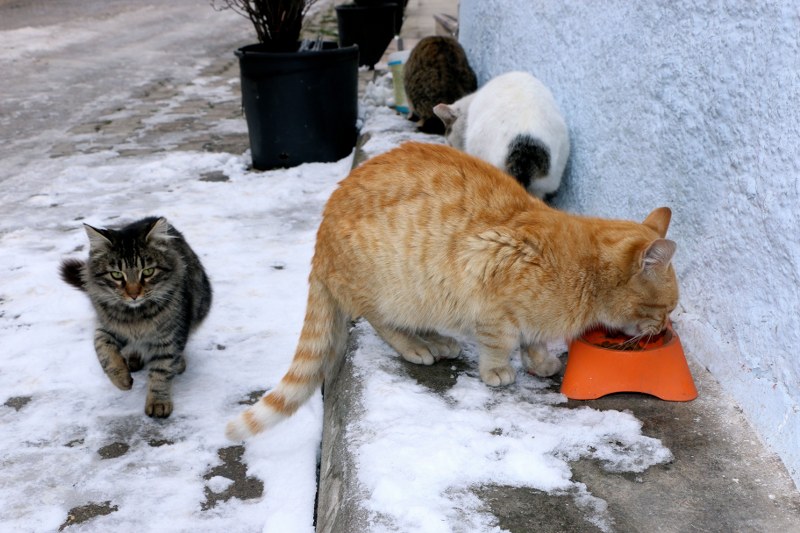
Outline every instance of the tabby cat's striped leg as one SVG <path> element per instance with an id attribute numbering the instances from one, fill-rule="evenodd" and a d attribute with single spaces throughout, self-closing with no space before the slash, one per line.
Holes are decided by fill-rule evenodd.
<path id="1" fill-rule="evenodd" d="M 181 354 L 166 354 L 155 356 L 150 360 L 148 389 L 145 407 L 145 412 L 148 416 L 156 418 L 168 418 L 173 411 L 173 403 L 171 397 L 171 391 L 172 379 L 178 374 L 183 372 L 186 366 L 185 360 Z"/>
<path id="2" fill-rule="evenodd" d="M 130 390 L 133 382 L 127 365 L 120 351 L 119 344 L 116 338 L 110 333 L 99 327 L 95 332 L 94 342 L 97 355 L 102 368 L 112 383 L 121 390 Z"/>
<path id="3" fill-rule="evenodd" d="M 561 369 L 562 365 L 560 360 L 556 357 L 550 354 L 545 343 L 534 343 L 529 345 L 523 344 L 521 348 L 521 356 L 523 364 L 528 372 L 541 377 L 548 377 L 557 374 Z"/>
<path id="4" fill-rule="evenodd" d="M 517 346 L 519 342 L 519 332 L 504 329 L 496 324 L 488 324 L 477 327 L 476 337 L 479 347 L 479 371 L 481 378 L 488 386 L 500 386 L 514 383 L 516 376 L 514 368 L 510 364 L 510 354 Z"/>

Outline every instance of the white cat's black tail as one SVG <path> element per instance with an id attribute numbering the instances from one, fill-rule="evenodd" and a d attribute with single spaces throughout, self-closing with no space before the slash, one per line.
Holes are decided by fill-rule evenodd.
<path id="1" fill-rule="evenodd" d="M 240 440 L 264 431 L 293 414 L 298 408 L 306 402 L 322 383 L 327 369 L 330 365 L 343 355 L 346 348 L 348 318 L 322 281 L 315 279 L 312 273 L 309 283 L 309 293 L 305 319 L 296 351 L 292 362 L 287 372 L 275 388 L 229 423 L 226 430 L 226 436 L 232 440 Z"/>
<path id="2" fill-rule="evenodd" d="M 527 189 L 532 180 L 547 177 L 550 171 L 551 161 L 550 150 L 543 142 L 527 134 L 520 134 L 513 138 L 509 145 L 509 152 L 506 160 L 507 172 L 514 177 Z"/>

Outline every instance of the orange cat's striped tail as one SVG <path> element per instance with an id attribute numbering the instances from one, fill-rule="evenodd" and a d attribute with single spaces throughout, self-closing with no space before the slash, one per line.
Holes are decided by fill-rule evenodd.
<path id="1" fill-rule="evenodd" d="M 323 381 L 327 368 L 343 354 L 346 347 L 348 319 L 325 285 L 314 278 L 312 273 L 309 284 L 309 295 L 304 323 L 294 358 L 287 372 L 275 388 L 265 395 L 255 404 L 227 424 L 226 435 L 230 440 L 241 440 L 266 430 L 290 416 L 310 398 Z"/>

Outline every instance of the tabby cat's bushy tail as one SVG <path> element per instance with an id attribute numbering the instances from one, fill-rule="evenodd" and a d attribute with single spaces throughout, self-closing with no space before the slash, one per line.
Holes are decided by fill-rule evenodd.
<path id="1" fill-rule="evenodd" d="M 86 290 L 86 285 L 82 274 L 85 264 L 83 261 L 75 259 L 68 259 L 61 262 L 60 275 L 62 280 L 71 285 L 81 290 Z"/>
<path id="2" fill-rule="evenodd" d="M 292 362 L 287 372 L 275 388 L 265 395 L 255 404 L 227 424 L 226 435 L 230 440 L 241 440 L 266 430 L 292 415 L 297 409 L 305 403 L 323 382 L 326 371 L 345 351 L 347 336 L 347 317 L 324 283 L 316 280 L 312 274 L 309 285 L 309 293 L 305 319 L 296 351 Z"/>

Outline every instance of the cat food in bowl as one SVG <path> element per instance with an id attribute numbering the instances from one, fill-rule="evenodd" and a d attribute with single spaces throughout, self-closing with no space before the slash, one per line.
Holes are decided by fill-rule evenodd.
<path id="1" fill-rule="evenodd" d="M 632 338 L 620 332 L 612 331 L 607 331 L 601 328 L 591 330 L 582 335 L 581 339 L 594 346 L 601 348 L 620 351 L 638 351 L 651 350 L 663 347 L 671 342 L 674 336 L 672 331 L 669 327 L 657 335 L 646 338 Z"/>
<path id="2" fill-rule="evenodd" d="M 664 400 L 675 401 L 688 401 L 697 398 L 697 392 L 679 339 L 671 326 L 658 335 L 641 339 L 632 339 L 624 334 L 598 329 L 590 330 L 572 342 L 569 349 L 567 364 L 560 391 L 570 399 L 588 400 L 619 392 L 635 392 L 649 394 Z"/>

